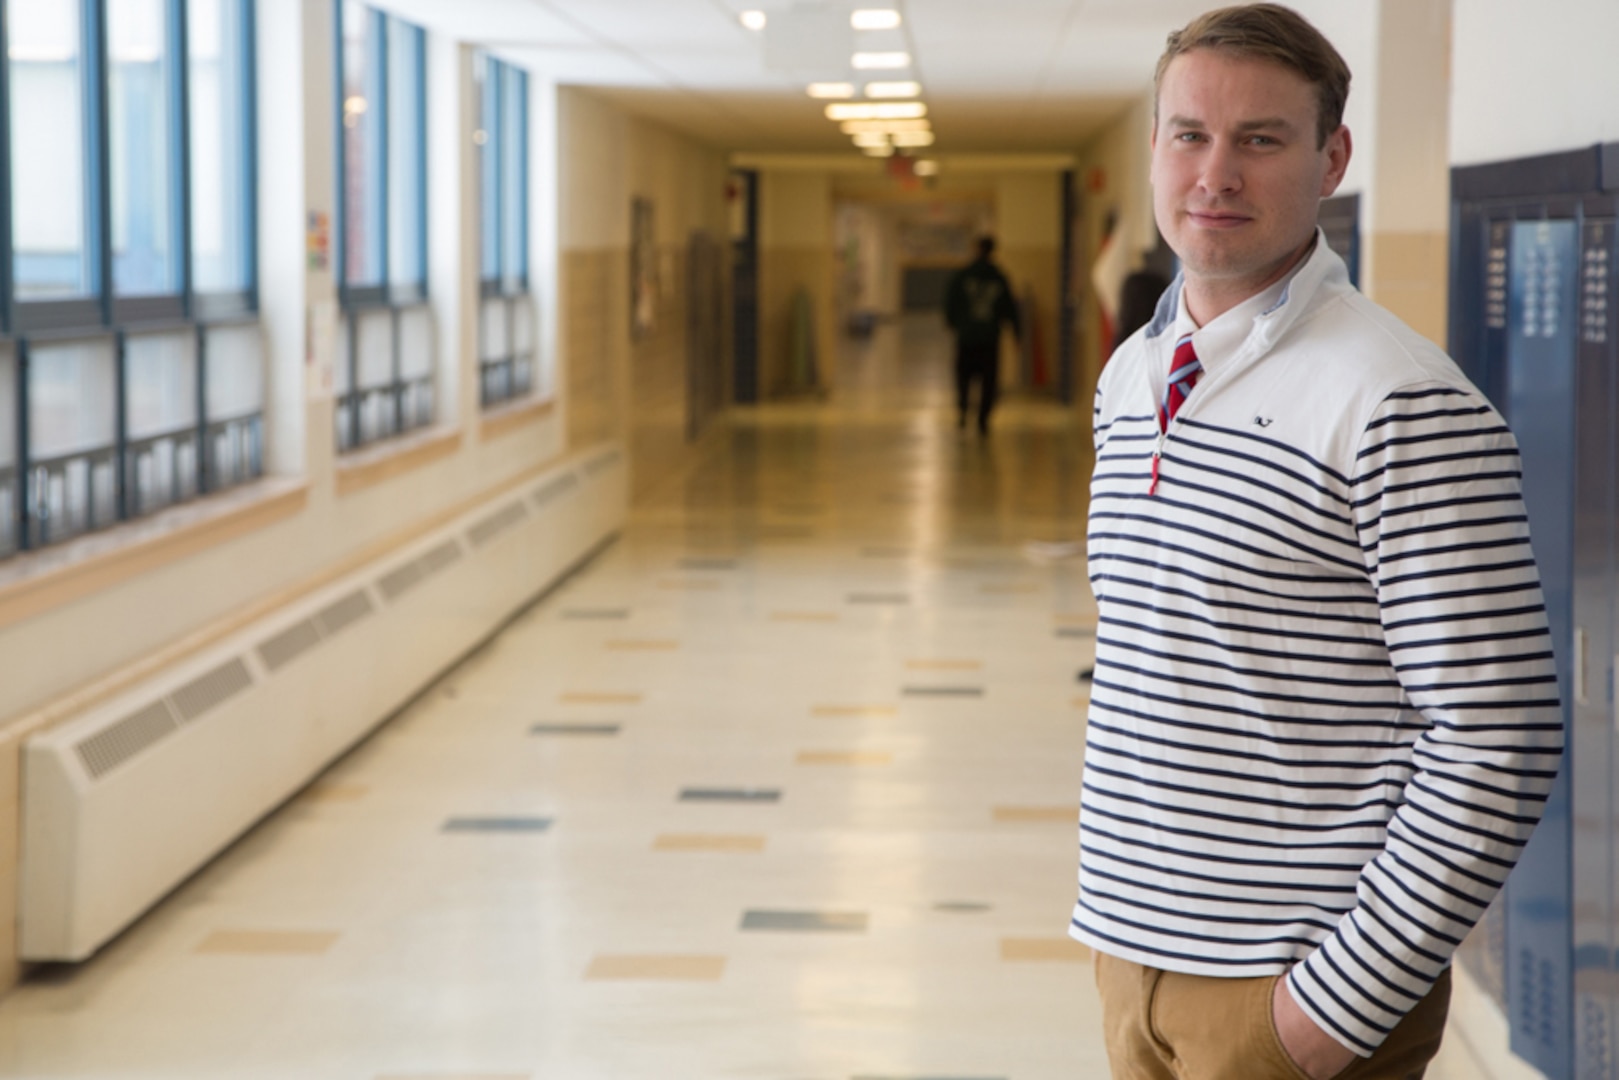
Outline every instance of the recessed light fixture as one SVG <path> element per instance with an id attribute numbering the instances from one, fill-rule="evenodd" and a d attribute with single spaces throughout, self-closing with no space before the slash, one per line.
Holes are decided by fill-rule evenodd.
<path id="1" fill-rule="evenodd" d="M 910 54 L 906 52 L 859 52 L 852 55 L 851 64 L 857 70 L 889 70 L 909 68 L 911 61 Z"/>
<path id="2" fill-rule="evenodd" d="M 927 115 L 927 106 L 921 102 L 890 102 L 886 103 L 839 103 L 826 106 L 825 113 L 828 119 L 836 121 L 851 120 L 889 120 L 920 119 Z"/>
<path id="3" fill-rule="evenodd" d="M 760 10 L 749 10 L 741 12 L 739 18 L 743 26 L 752 31 L 762 31 L 767 23 L 767 16 L 765 12 Z"/>
<path id="4" fill-rule="evenodd" d="M 862 152 L 869 156 L 884 158 L 888 158 L 894 156 L 894 150 L 892 146 L 884 146 L 880 147 L 866 147 L 862 148 Z"/>
<path id="5" fill-rule="evenodd" d="M 807 89 L 809 96 L 820 99 L 846 99 L 854 96 L 854 87 L 852 83 L 842 82 L 822 82 L 810 84 Z"/>
<path id="6" fill-rule="evenodd" d="M 884 147 L 889 145 L 889 136 L 884 133 L 857 133 L 852 138 L 854 145 L 864 148 L 871 147 Z"/>
<path id="7" fill-rule="evenodd" d="M 868 82 L 864 88 L 864 93 L 867 98 L 885 99 L 900 98 L 913 98 L 919 96 L 921 92 L 921 87 L 919 83 L 914 81 L 895 81 L 893 82 Z"/>
<path id="8" fill-rule="evenodd" d="M 894 29 L 900 26 L 902 19 L 899 11 L 887 9 L 861 9 L 851 12 L 851 26 L 857 30 L 881 30 Z"/>
<path id="9" fill-rule="evenodd" d="M 852 134 L 877 132 L 886 133 L 926 131 L 930 130 L 930 124 L 925 118 L 915 120 L 865 120 L 845 121 L 840 126 L 844 134 Z"/>
<path id="10" fill-rule="evenodd" d="M 936 176 L 939 172 L 939 162 L 929 159 L 918 160 L 914 164 L 914 173 L 918 176 Z"/>
<path id="11" fill-rule="evenodd" d="M 891 137 L 894 145 L 900 147 L 924 147 L 933 145 L 935 141 L 935 134 L 930 131 L 916 131 L 912 132 L 896 132 Z"/>

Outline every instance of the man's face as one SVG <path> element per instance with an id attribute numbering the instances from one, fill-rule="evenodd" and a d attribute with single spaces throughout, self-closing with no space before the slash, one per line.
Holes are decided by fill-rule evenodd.
<path id="1" fill-rule="evenodd" d="M 1317 129 L 1318 101 L 1315 88 L 1300 75 L 1277 63 L 1210 49 L 1197 49 L 1173 59 L 1161 81 L 1153 138 L 1151 176 L 1157 222 L 1169 245 L 1181 259 L 1190 285 L 1242 298 L 1262 290 L 1281 276 L 1314 236 L 1320 200 L 1335 191 L 1348 164 L 1350 145 L 1347 129 L 1341 127 L 1319 148 Z"/>

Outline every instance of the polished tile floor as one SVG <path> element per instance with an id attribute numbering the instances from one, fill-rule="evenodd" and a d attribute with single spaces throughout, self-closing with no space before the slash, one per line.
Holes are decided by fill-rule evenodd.
<path id="1" fill-rule="evenodd" d="M 921 323 L 883 330 L 871 347 L 850 354 L 831 404 L 766 407 L 711 434 L 689 469 L 639 504 L 621 540 L 90 963 L 44 971 L 0 1003 L 0 1076 L 284 1080 L 921 1080 L 1085 1080 L 1106 1078 L 1088 954 L 1064 937 L 1073 890 L 1084 690 L 1076 675 L 1091 659 L 1093 610 L 1080 560 L 1032 561 L 1023 545 L 1081 536 L 1088 455 L 1084 411 L 1014 399 L 987 442 L 955 431 L 945 385 L 944 343 Z"/>

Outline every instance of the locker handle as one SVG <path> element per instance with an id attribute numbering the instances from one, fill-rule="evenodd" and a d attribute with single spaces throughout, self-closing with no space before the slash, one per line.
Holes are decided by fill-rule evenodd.
<path id="1" fill-rule="evenodd" d="M 1588 681 L 1587 677 L 1588 655 L 1588 637 L 1584 626 L 1575 626 L 1574 634 L 1573 695 L 1577 704 L 1583 705 L 1588 704 Z"/>

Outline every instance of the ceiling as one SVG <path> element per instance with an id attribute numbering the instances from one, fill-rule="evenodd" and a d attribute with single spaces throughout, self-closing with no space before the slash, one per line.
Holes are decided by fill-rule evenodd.
<path id="1" fill-rule="evenodd" d="M 941 153 L 1074 151 L 1150 86 L 1154 63 L 1169 31 L 1216 4 L 1201 0 L 374 0 L 378 5 L 457 39 L 489 45 L 504 57 L 560 83 L 591 86 L 629 110 L 727 151 L 818 152 L 850 150 L 849 142 L 804 90 L 809 81 L 911 78 L 921 81 Z M 832 9 L 895 8 L 904 16 L 899 30 L 849 32 L 856 48 L 910 52 L 914 64 L 907 72 L 855 73 L 844 64 L 787 70 L 766 60 L 767 37 L 778 53 L 793 4 Z M 738 19 L 743 9 L 759 9 L 776 18 L 777 33 L 748 30 Z M 1319 8 L 1355 6 L 1356 0 L 1295 0 L 1295 6 L 1314 19 Z"/>

